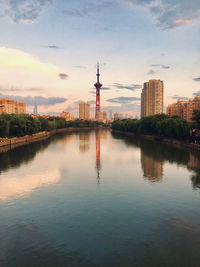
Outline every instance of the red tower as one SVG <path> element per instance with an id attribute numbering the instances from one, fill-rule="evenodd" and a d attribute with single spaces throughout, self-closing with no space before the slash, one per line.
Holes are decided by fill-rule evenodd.
<path id="1" fill-rule="evenodd" d="M 96 120 L 98 118 L 98 114 L 100 111 L 100 89 L 103 85 L 99 82 L 100 73 L 99 72 L 99 62 L 97 65 L 97 83 L 94 84 L 94 85 L 96 88 L 96 111 L 95 116 Z"/>

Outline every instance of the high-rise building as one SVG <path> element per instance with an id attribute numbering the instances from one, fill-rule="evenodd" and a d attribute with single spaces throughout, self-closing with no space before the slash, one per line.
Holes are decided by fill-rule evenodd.
<path id="1" fill-rule="evenodd" d="M 82 120 L 89 120 L 90 118 L 90 106 L 89 104 L 85 102 L 81 102 L 79 105 L 79 119 Z"/>
<path id="2" fill-rule="evenodd" d="M 109 113 L 109 118 L 112 119 L 113 117 L 112 110 L 110 110 Z"/>
<path id="3" fill-rule="evenodd" d="M 164 86 L 163 81 L 159 80 L 151 80 L 148 82 L 144 83 L 144 87 L 142 91 L 141 98 L 141 117 L 144 117 L 152 115 L 159 114 L 163 113 L 163 104 Z"/>
<path id="4" fill-rule="evenodd" d="M 0 100 L 0 114 L 4 113 L 13 114 L 11 113 L 20 114 L 26 113 L 26 104 L 22 102 L 13 100 L 8 98 L 3 98 L 1 99 Z"/>
<path id="5" fill-rule="evenodd" d="M 114 120 L 120 120 L 121 118 L 121 114 L 119 113 L 114 113 Z"/>
<path id="6" fill-rule="evenodd" d="M 200 96 L 197 96 L 192 99 L 188 101 L 183 100 L 179 100 L 175 103 L 171 104 L 167 106 L 167 115 L 170 116 L 179 116 L 188 121 L 189 121 L 192 119 L 194 110 L 200 110 Z"/>
<path id="7" fill-rule="evenodd" d="M 36 115 L 38 114 L 38 110 L 36 102 L 34 106 L 33 114 Z"/>

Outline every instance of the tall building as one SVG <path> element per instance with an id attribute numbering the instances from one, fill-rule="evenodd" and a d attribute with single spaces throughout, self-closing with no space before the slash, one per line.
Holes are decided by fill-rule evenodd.
<path id="1" fill-rule="evenodd" d="M 90 105 L 85 102 L 81 102 L 79 105 L 79 119 L 82 120 L 89 120 L 90 118 Z"/>
<path id="2" fill-rule="evenodd" d="M 22 102 L 13 100 L 8 98 L 3 98 L 1 99 L 0 100 L 0 114 L 4 113 L 13 114 L 11 113 L 20 114 L 26 113 L 26 104 Z"/>
<path id="3" fill-rule="evenodd" d="M 144 117 L 152 115 L 159 114 L 163 113 L 163 102 L 164 90 L 164 86 L 163 81 L 157 80 L 151 80 L 148 82 L 144 83 L 144 87 L 142 91 L 141 98 L 141 117 Z"/>
<path id="4" fill-rule="evenodd" d="M 99 69 L 99 62 L 97 65 L 97 76 L 96 74 L 97 78 L 97 82 L 93 85 L 96 87 L 96 107 L 95 118 L 98 119 L 98 114 L 100 111 L 100 88 L 103 86 L 99 81 L 100 74 Z"/>
<path id="5" fill-rule="evenodd" d="M 34 106 L 33 114 L 36 115 L 38 114 L 38 110 L 36 102 Z"/>
<path id="6" fill-rule="evenodd" d="M 179 116 L 188 121 L 192 121 L 190 120 L 192 119 L 194 110 L 200 110 L 200 96 L 193 97 L 195 98 L 188 101 L 179 100 L 175 103 L 171 104 L 167 106 L 167 115 L 170 116 Z"/>
<path id="7" fill-rule="evenodd" d="M 109 118 L 112 119 L 113 117 L 112 110 L 110 110 L 109 113 Z"/>
<path id="8" fill-rule="evenodd" d="M 114 113 L 114 120 L 120 120 L 121 118 L 121 114 L 119 113 Z"/>

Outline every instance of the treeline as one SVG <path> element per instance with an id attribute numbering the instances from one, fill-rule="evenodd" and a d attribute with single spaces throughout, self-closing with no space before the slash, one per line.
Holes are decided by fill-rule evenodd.
<path id="1" fill-rule="evenodd" d="M 13 137 L 21 137 L 27 135 L 29 135 L 43 131 L 50 131 L 55 129 L 59 129 L 69 127 L 80 127 L 78 128 L 87 127 L 95 127 L 99 125 L 99 123 L 95 121 L 82 121 L 78 120 L 74 121 L 66 121 L 62 118 L 56 117 L 52 117 L 46 118 L 42 117 L 34 118 L 28 114 L 7 114 L 5 113 L 0 115 L 0 137 L 8 137 L 6 138 Z"/>
<path id="2" fill-rule="evenodd" d="M 138 134 L 145 134 L 154 135 L 162 137 L 181 139 L 186 139 L 190 137 L 191 135 L 192 129 L 193 129 L 200 126 L 200 111 L 194 112 L 193 122 L 189 122 L 185 120 L 178 116 L 174 116 L 170 117 L 165 114 L 160 114 L 152 116 L 145 117 L 138 120 L 131 119 L 117 120 L 112 123 L 112 129 L 121 131 L 132 132 Z"/>

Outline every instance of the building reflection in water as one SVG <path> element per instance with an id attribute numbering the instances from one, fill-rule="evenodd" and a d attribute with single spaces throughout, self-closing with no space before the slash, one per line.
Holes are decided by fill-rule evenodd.
<path id="1" fill-rule="evenodd" d="M 194 189 L 200 189 L 200 157 L 198 151 L 196 154 L 194 151 L 189 153 L 189 160 L 187 164 L 188 169 L 190 169 L 194 171 L 194 173 L 191 178 L 192 184 Z"/>
<path id="2" fill-rule="evenodd" d="M 96 131 L 96 162 L 97 178 L 97 182 L 99 185 L 100 181 L 100 171 L 101 167 L 100 156 L 100 131 Z"/>
<path id="3" fill-rule="evenodd" d="M 147 155 L 141 150 L 141 165 L 144 173 L 144 177 L 150 181 L 153 182 L 158 182 L 162 180 L 163 176 L 163 162 L 160 162 L 151 157 Z"/>
<path id="4" fill-rule="evenodd" d="M 79 151 L 84 153 L 85 152 L 89 151 L 90 147 L 90 134 L 87 132 L 80 132 L 79 135 Z"/>

